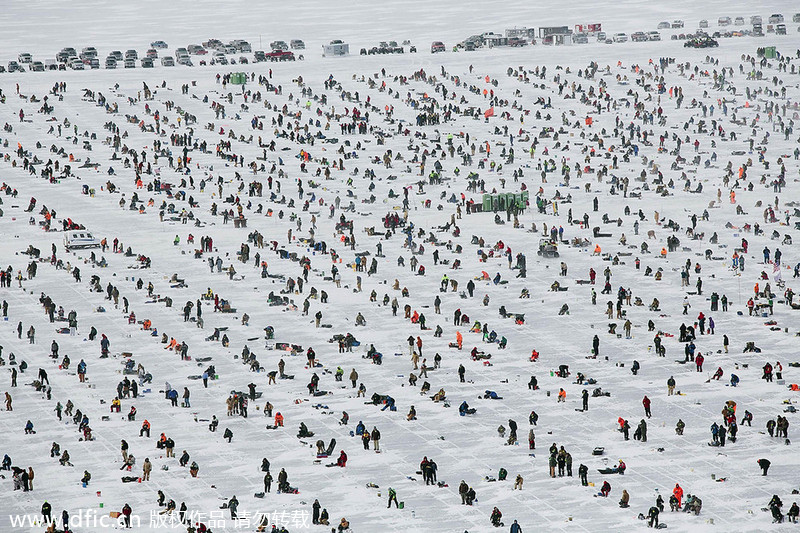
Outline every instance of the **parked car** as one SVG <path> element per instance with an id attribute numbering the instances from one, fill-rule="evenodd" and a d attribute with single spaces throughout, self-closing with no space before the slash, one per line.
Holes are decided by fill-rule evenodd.
<path id="1" fill-rule="evenodd" d="M 589 40 L 587 34 L 583 33 L 575 33 L 572 40 L 574 44 L 588 44 Z M 509 38 L 509 46 L 522 46 L 520 45 L 515 45 L 511 44 L 512 39 L 522 39 L 518 38 Z M 522 40 L 524 44 L 527 45 L 527 41 Z"/>
<path id="2" fill-rule="evenodd" d="M 191 67 L 193 64 L 188 55 L 186 56 L 182 56 L 177 58 L 176 62 L 180 65 L 187 66 Z"/>
<path id="3" fill-rule="evenodd" d="M 305 49 L 305 45 L 304 41 L 298 39 L 294 39 L 290 41 L 290 46 L 292 49 L 301 50 Z"/>
<path id="4" fill-rule="evenodd" d="M 19 63 L 24 64 L 31 63 L 32 61 L 32 57 L 30 53 L 21 53 L 18 55 L 18 59 Z"/>
<path id="5" fill-rule="evenodd" d="M 745 20 L 744 17 L 739 16 L 734 19 L 734 24 L 737 26 L 741 26 L 745 24 Z"/>
<path id="6" fill-rule="evenodd" d="M 277 40 L 272 42 L 270 46 L 272 50 L 279 50 L 284 51 L 289 50 L 289 48 L 288 44 L 284 41 L 281 40 Z"/>
<path id="7" fill-rule="evenodd" d="M 47 70 L 57 70 L 59 69 L 59 65 L 57 61 L 53 59 L 46 59 L 44 63 L 46 71 Z"/>
<path id="8" fill-rule="evenodd" d="M 92 59 L 84 60 L 84 64 L 88 65 L 91 69 L 98 69 L 100 68 L 100 64 L 99 60 L 95 57 L 90 58 Z"/>
<path id="9" fill-rule="evenodd" d="M 649 42 L 650 41 L 659 41 L 661 40 L 661 36 L 659 32 L 655 31 L 651 31 L 647 34 Z"/>
<path id="10" fill-rule="evenodd" d="M 636 32 L 631 35 L 631 40 L 634 42 L 643 42 L 648 41 L 648 39 L 647 35 L 643 32 Z"/>
<path id="11" fill-rule="evenodd" d="M 108 69 L 116 69 L 117 67 L 117 61 L 114 57 L 110 56 L 106 58 L 105 63 L 105 68 Z"/>
<path id="12" fill-rule="evenodd" d="M 792 22 L 796 23 L 800 23 L 800 13 L 795 13 L 792 18 Z"/>
<path id="13" fill-rule="evenodd" d="M 259 50 L 255 52 L 254 53 L 254 58 L 256 62 L 261 62 L 266 61 L 266 55 L 264 51 Z"/>
<path id="14" fill-rule="evenodd" d="M 751 25 L 762 24 L 763 22 L 762 17 L 758 15 L 753 15 L 755 16 L 751 16 L 750 21 Z"/>
<path id="15" fill-rule="evenodd" d="M 779 35 L 785 35 L 787 34 L 786 25 L 784 24 L 777 24 L 776 27 L 776 34 Z"/>
<path id="16" fill-rule="evenodd" d="M 91 47 L 87 47 L 83 48 L 81 53 L 83 56 L 91 58 L 92 57 L 97 57 L 98 53 L 96 48 L 89 46 Z"/>
<path id="17" fill-rule="evenodd" d="M 165 41 L 161 40 L 157 40 L 150 43 L 150 47 L 157 49 L 167 49 L 168 47 L 167 43 Z"/>
<path id="18" fill-rule="evenodd" d="M 431 45 L 431 53 L 445 52 L 446 50 L 445 45 L 440 41 L 434 41 Z"/>
<path id="19" fill-rule="evenodd" d="M 125 59 L 130 59 L 137 60 L 138 58 L 138 53 L 136 50 L 130 49 L 125 52 Z"/>
<path id="20" fill-rule="evenodd" d="M 85 68 L 84 64 L 81 60 L 77 58 L 73 58 L 70 63 L 69 65 L 71 69 L 76 70 L 84 70 Z"/>
<path id="21" fill-rule="evenodd" d="M 154 67 L 154 63 L 153 58 L 147 57 L 141 59 L 141 64 L 142 68 L 152 68 Z"/>
<path id="22" fill-rule="evenodd" d="M 657 25 L 657 29 L 669 29 L 671 28 L 671 24 L 670 23 L 666 21 L 662 21 Z"/>
<path id="23" fill-rule="evenodd" d="M 601 32 L 603 31 L 596 33 L 597 41 L 603 43 L 607 40 L 607 37 L 606 32 Z"/>
<path id="24" fill-rule="evenodd" d="M 109 57 L 112 57 L 118 61 L 123 61 L 124 57 L 121 51 L 117 50 L 116 50 L 109 53 Z"/>
<path id="25" fill-rule="evenodd" d="M 175 61 L 173 57 L 171 56 L 165 56 L 161 58 L 161 65 L 165 67 L 174 67 L 175 65 Z"/>
<path id="26" fill-rule="evenodd" d="M 623 33 L 615 33 L 612 38 L 612 40 L 616 43 L 623 43 L 628 41 L 628 37 L 627 34 Z"/>
<path id="27" fill-rule="evenodd" d="M 727 26 L 731 24 L 731 18 L 726 16 L 727 17 L 720 17 L 718 20 L 718 25 L 721 26 Z M 742 18 L 742 22 L 743 24 L 743 20 Z"/>
<path id="28" fill-rule="evenodd" d="M 152 48 L 147 50 L 146 55 L 147 58 L 154 59 L 158 58 L 158 53 L 156 49 Z"/>
<path id="29" fill-rule="evenodd" d="M 131 58 L 126 58 L 124 61 L 124 68 L 128 69 L 129 68 L 135 68 L 136 66 L 135 59 Z"/>
<path id="30" fill-rule="evenodd" d="M 782 14 L 771 14 L 768 19 L 768 23 L 773 24 L 782 23 L 784 22 L 784 18 Z"/>
<path id="31" fill-rule="evenodd" d="M 41 72 L 45 71 L 45 64 L 40 61 L 33 61 L 31 64 L 30 70 L 36 72 Z"/>
<path id="32" fill-rule="evenodd" d="M 709 25 L 708 20 L 704 19 L 703 19 L 699 21 L 699 27 L 702 28 L 708 28 Z"/>
<path id="33" fill-rule="evenodd" d="M 684 28 L 684 22 L 681 20 L 673 20 L 671 24 L 671 28 L 675 29 Z"/>

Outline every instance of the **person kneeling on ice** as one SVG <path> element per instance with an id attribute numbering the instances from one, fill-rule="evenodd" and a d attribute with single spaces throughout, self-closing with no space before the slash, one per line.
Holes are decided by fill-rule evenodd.
<path id="1" fill-rule="evenodd" d="M 611 486 L 609 482 L 608 481 L 604 481 L 599 495 L 603 497 L 608 497 L 611 491 Z"/>
<path id="2" fill-rule="evenodd" d="M 470 408 L 466 401 L 463 401 L 461 405 L 459 407 L 459 414 L 462 416 L 470 415 L 475 413 L 477 409 L 471 408 Z"/>
<path id="3" fill-rule="evenodd" d="M 347 457 L 346 453 L 342 450 L 338 459 L 336 465 L 340 467 L 346 467 Z"/>
<path id="4" fill-rule="evenodd" d="M 494 391 L 486 390 L 483 397 L 485 399 L 503 399 Z"/>
<path id="5" fill-rule="evenodd" d="M 496 507 L 494 507 L 490 517 L 491 522 L 494 527 L 500 527 L 503 525 L 501 521 L 502 515 L 501 511 Z"/>
<path id="6" fill-rule="evenodd" d="M 619 502 L 619 506 L 622 508 L 628 508 L 629 506 L 629 495 L 627 491 L 628 490 L 623 490 L 621 499 Z"/>

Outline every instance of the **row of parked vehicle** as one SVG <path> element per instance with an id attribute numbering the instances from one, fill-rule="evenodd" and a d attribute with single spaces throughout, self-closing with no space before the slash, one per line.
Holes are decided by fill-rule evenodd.
<path id="1" fill-rule="evenodd" d="M 169 49 L 168 44 L 162 40 L 153 41 L 143 57 L 139 58 L 138 52 L 133 48 L 124 52 L 116 50 L 110 52 L 102 65 L 107 69 L 126 68 L 136 68 L 137 64 L 144 68 L 153 68 L 159 60 L 163 67 L 172 67 L 176 65 L 193 66 L 191 56 L 199 56 L 199 65 L 214 64 L 228 65 L 237 63 L 237 58 L 229 58 L 228 55 L 251 53 L 252 48 L 249 42 L 239 39 L 224 43 L 218 39 L 211 39 L 199 45 L 193 44 L 175 49 L 174 55 L 165 55 L 159 58 L 159 51 Z M 97 49 L 90 46 L 82 49 L 79 54 L 74 47 L 66 47 L 57 53 L 54 59 L 48 59 L 44 61 L 35 61 L 30 53 L 24 52 L 19 54 L 18 61 L 9 61 L 7 72 L 22 72 L 26 70 L 37 72 L 48 70 L 71 70 L 100 69 L 101 65 Z M 265 61 L 280 61 L 295 60 L 295 54 L 288 49 L 301 50 L 305 49 L 304 41 L 295 39 L 289 43 L 279 40 L 271 42 L 271 52 L 255 51 L 252 59 L 256 62 Z M 247 64 L 251 61 L 245 56 L 239 56 L 238 63 Z M 6 71 L 4 67 L 0 66 L 0 72 Z"/>
<path id="2" fill-rule="evenodd" d="M 404 40 L 401 46 L 395 41 L 382 41 L 376 46 L 369 48 L 362 48 L 359 55 L 395 54 L 402 54 L 406 51 L 404 47 L 409 46 L 409 53 L 416 53 L 417 51 L 416 47 L 412 45 L 409 40 Z"/>

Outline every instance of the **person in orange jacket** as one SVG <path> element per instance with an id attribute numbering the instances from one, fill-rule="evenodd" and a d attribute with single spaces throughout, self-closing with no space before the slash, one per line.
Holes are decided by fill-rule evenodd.
<path id="1" fill-rule="evenodd" d="M 284 419 L 283 415 L 279 412 L 275 414 L 275 426 L 278 427 L 283 427 L 284 423 Z"/>
<path id="2" fill-rule="evenodd" d="M 678 506 L 680 507 L 683 494 L 683 490 L 677 482 L 673 491 L 673 495 L 675 496 L 678 501 Z"/>
<path id="3" fill-rule="evenodd" d="M 149 436 L 150 438 L 150 424 L 148 420 L 144 420 L 140 432 L 140 437 L 142 436 L 146 433 L 148 438 Z"/>

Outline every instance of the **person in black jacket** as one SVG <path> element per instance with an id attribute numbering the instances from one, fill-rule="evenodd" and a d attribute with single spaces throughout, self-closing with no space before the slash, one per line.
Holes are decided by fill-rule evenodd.
<path id="1" fill-rule="evenodd" d="M 588 469 L 587 465 L 581 464 L 578 470 L 582 486 L 588 486 L 587 473 L 588 475 Z"/>
<path id="2" fill-rule="evenodd" d="M 757 462 L 759 466 L 762 470 L 762 476 L 767 476 L 767 473 L 771 463 L 768 459 L 762 458 L 757 461 Z"/>
<path id="3" fill-rule="evenodd" d="M 312 514 L 312 523 L 315 524 L 319 524 L 320 512 L 321 506 L 317 499 L 316 498 L 312 506 L 313 511 Z"/>
<path id="4" fill-rule="evenodd" d="M 48 503 L 50 502 L 45 501 L 42 506 L 41 511 L 43 519 L 46 523 L 50 523 L 52 519 L 51 518 L 51 513 L 52 509 L 50 504 Z"/>
<path id="5" fill-rule="evenodd" d="M 658 518 L 660 511 L 658 507 L 654 506 L 649 509 L 648 515 L 649 519 L 648 523 L 648 527 L 658 527 L 659 523 L 658 522 Z"/>

